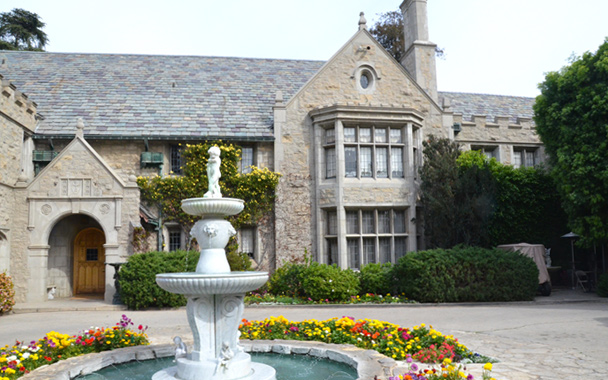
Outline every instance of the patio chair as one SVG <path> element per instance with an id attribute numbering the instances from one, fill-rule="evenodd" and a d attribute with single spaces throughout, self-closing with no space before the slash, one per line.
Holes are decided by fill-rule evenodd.
<path id="1" fill-rule="evenodd" d="M 575 273 L 577 281 L 576 285 L 581 287 L 584 292 L 588 292 L 592 289 L 590 289 L 590 284 L 587 275 L 584 271 L 578 270 Z"/>

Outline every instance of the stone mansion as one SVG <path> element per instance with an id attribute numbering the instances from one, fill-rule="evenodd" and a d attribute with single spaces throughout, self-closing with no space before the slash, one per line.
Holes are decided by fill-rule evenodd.
<path id="1" fill-rule="evenodd" d="M 326 62 L 315 61 L 186 56 L 160 56 L 0 51 L 0 272 L 6 271 L 14 280 L 17 303 L 46 300 L 49 289 L 56 288 L 56 298 L 82 294 L 103 294 L 109 303 L 114 293 L 114 263 L 124 263 L 134 252 L 133 230 L 142 227 L 152 232 L 149 250 L 182 248 L 188 238 L 177 224 L 165 223 L 157 212 L 141 205 L 136 176 L 180 175 L 180 144 L 222 139 L 243 147 L 241 167 L 245 172 L 252 164 L 282 173 L 273 215 L 264 225 L 244 227 L 238 234 L 240 248 L 251 255 L 262 269 L 271 270 L 287 261 L 302 257 L 306 250 L 316 261 L 354 268 L 370 262 L 393 262 L 406 253 L 424 247 L 418 193 L 423 139 L 430 134 L 458 140 L 465 149 L 478 149 L 506 164 L 530 166 L 543 161 L 543 149 L 532 122 L 532 98 L 491 95 L 438 92 L 435 71 L 435 45 L 428 39 L 426 0 L 406 0 L 401 4 L 404 20 L 405 57 L 398 63 L 370 34 L 362 14 L 352 37 Z"/>

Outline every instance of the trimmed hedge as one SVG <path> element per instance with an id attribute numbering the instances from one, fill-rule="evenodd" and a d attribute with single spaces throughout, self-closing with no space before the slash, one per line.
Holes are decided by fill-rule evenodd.
<path id="1" fill-rule="evenodd" d="M 360 285 L 360 294 L 363 295 L 368 293 L 380 295 L 385 295 L 392 292 L 392 284 L 391 273 L 393 266 L 391 263 L 386 263 L 382 264 L 376 263 L 371 263 L 363 266 L 358 274 Z"/>
<path id="2" fill-rule="evenodd" d="M 598 296 L 603 297 L 608 297 L 608 273 L 603 273 L 599 278 L 597 288 L 597 292 Z"/>
<path id="3" fill-rule="evenodd" d="M 139 309 L 151 307 L 178 307 L 186 305 L 187 300 L 184 296 L 170 293 L 160 288 L 155 281 L 156 274 L 165 273 L 188 272 L 195 272 L 200 253 L 196 251 L 187 251 L 180 250 L 171 252 L 164 252 L 154 251 L 130 256 L 126 264 L 121 267 L 119 274 L 120 293 L 122 300 L 129 309 Z M 230 250 L 227 253 L 227 258 L 232 271 L 246 271 L 250 269 L 251 263 L 247 255 Z"/>
<path id="4" fill-rule="evenodd" d="M 475 247 L 456 247 L 451 249 L 440 249 L 409 253 L 398 261 L 392 271 L 393 282 L 397 292 L 404 293 L 406 297 L 421 302 L 480 302 L 533 300 L 538 287 L 538 270 L 533 260 L 518 253 Z"/>
<path id="5" fill-rule="evenodd" d="M 309 263 L 304 264 L 300 263 L 288 263 L 276 269 L 274 273 L 271 275 L 267 284 L 268 292 L 278 296 L 282 295 L 290 297 L 303 297 L 304 293 L 301 277 L 301 273 L 306 269 Z"/>
<path id="6" fill-rule="evenodd" d="M 179 251 L 170 252 L 160 252 L 156 251 L 130 256 L 127 262 L 120 269 L 119 275 L 120 293 L 122 300 L 129 309 L 137 310 L 150 307 L 178 307 L 186 305 L 186 299 L 183 295 L 173 294 L 162 289 L 156 284 L 155 279 L 156 274 L 165 273 L 194 272 L 199 258 L 199 252 L 193 251 Z"/>
<path id="7" fill-rule="evenodd" d="M 309 298 L 314 301 L 344 301 L 358 294 L 359 290 L 359 280 L 356 274 L 350 269 L 343 270 L 334 265 L 321 264 L 317 262 L 308 262 L 303 264 L 297 263 L 289 263 L 277 269 L 270 278 L 268 284 L 268 292 L 277 296 L 283 295 L 293 297 Z"/>

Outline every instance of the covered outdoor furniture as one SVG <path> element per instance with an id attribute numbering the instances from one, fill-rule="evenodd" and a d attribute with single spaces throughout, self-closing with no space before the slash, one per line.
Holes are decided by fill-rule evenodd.
<path id="1" fill-rule="evenodd" d="M 551 292 L 551 285 L 550 278 L 545 260 L 546 248 L 541 244 L 536 244 L 521 243 L 517 244 L 500 245 L 496 248 L 507 251 L 518 251 L 522 254 L 533 259 L 539 271 L 539 288 L 542 295 L 549 296 Z"/>
<path id="2" fill-rule="evenodd" d="M 580 286 L 583 291 L 587 292 L 591 291 L 591 285 L 588 278 L 587 273 L 581 270 L 577 270 L 576 272 L 575 270 L 576 280 L 576 286 Z"/>

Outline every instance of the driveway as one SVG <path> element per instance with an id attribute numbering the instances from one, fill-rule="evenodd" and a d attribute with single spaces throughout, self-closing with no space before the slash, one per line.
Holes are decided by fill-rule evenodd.
<path id="1" fill-rule="evenodd" d="M 608 379 L 608 298 L 590 297 L 566 299 L 565 292 L 533 302 L 490 304 L 460 304 L 438 305 L 433 304 L 387 305 L 301 306 L 286 307 L 270 306 L 247 306 L 243 317 L 252 320 L 281 315 L 291 320 L 317 319 L 321 320 L 335 317 L 350 316 L 361 319 L 378 319 L 408 327 L 425 323 L 446 334 L 454 335 L 462 343 L 473 350 L 500 360 L 494 367 L 494 375 L 498 380 L 560 379 Z M 43 311 L 5 315 L 0 318 L 0 345 L 13 344 L 15 338 L 25 341 L 41 338 L 47 332 L 53 330 L 66 333 L 74 333 L 92 326 L 107 326 L 115 324 L 126 313 L 136 324 L 149 325 L 148 335 L 153 343 L 168 343 L 175 334 L 191 339 L 191 333 L 187 321 L 185 309 L 137 311 L 107 310 L 100 306 L 100 310 L 68 311 Z"/>

